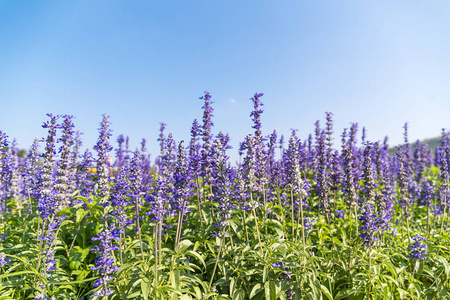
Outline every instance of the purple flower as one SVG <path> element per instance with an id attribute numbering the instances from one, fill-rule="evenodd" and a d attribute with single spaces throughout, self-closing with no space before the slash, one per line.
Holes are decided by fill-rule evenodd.
<path id="1" fill-rule="evenodd" d="M 427 239 L 418 234 L 417 234 L 411 238 L 414 242 L 414 243 L 410 248 L 410 254 L 406 257 L 418 260 L 426 260 L 427 258 L 428 253 L 425 251 L 428 249 L 427 245 L 422 242 L 426 240 Z"/>
<path id="2" fill-rule="evenodd" d="M 120 240 L 119 234 L 122 233 L 120 230 L 115 229 L 114 225 L 112 225 L 106 229 L 91 240 L 96 241 L 101 241 L 100 246 L 96 245 L 89 251 L 97 252 L 99 253 L 96 259 L 96 265 L 91 267 L 91 270 L 98 270 L 98 272 L 101 277 L 94 283 L 94 287 L 102 287 L 91 297 L 101 297 L 106 296 L 112 294 L 112 290 L 108 288 L 108 282 L 112 279 L 111 275 L 115 272 L 121 269 L 115 265 L 116 258 L 114 258 L 113 251 L 120 249 L 114 243 L 114 241 L 119 242 Z"/>
<path id="3" fill-rule="evenodd" d="M 38 199 L 38 203 L 37 208 L 41 215 L 42 219 L 47 219 L 50 214 L 54 214 L 56 205 L 55 200 L 55 195 L 53 178 L 54 156 L 56 151 L 55 148 L 55 142 L 56 130 L 60 127 L 57 123 L 59 116 L 54 116 L 51 114 L 47 114 L 48 117 L 50 117 L 50 121 L 44 123 L 43 128 L 48 128 L 48 134 L 46 139 L 46 143 L 45 152 L 43 155 L 44 161 L 42 168 L 41 177 L 41 181 Z"/>
<path id="4" fill-rule="evenodd" d="M 272 263 L 272 267 L 276 268 L 281 270 L 282 272 L 279 276 L 278 278 L 290 282 L 292 281 L 288 275 L 293 273 L 289 270 L 290 269 L 284 266 L 286 265 L 282 262 L 278 262 L 276 263 Z"/>
<path id="5" fill-rule="evenodd" d="M 69 202 L 70 181 L 72 173 L 73 173 L 72 168 L 73 167 L 71 159 L 71 147 L 74 142 L 73 138 L 74 130 L 73 132 L 74 125 L 72 121 L 73 116 L 67 115 L 63 116 L 64 120 L 61 127 L 63 130 L 62 136 L 58 140 L 58 142 L 62 143 L 61 147 L 59 148 L 60 158 L 57 164 L 57 177 L 54 186 L 56 192 L 55 197 L 56 204 L 61 208 L 66 207 Z"/>
<path id="6" fill-rule="evenodd" d="M 259 107 L 265 105 L 258 99 L 264 95 L 263 93 L 255 93 L 253 98 L 249 99 L 253 102 L 254 108 L 250 115 L 254 123 L 255 124 L 251 127 L 255 129 L 255 134 L 256 138 L 262 138 L 262 136 L 261 127 L 262 127 L 260 118 L 263 111 L 263 110 Z"/>
<path id="7" fill-rule="evenodd" d="M 368 247 L 372 247 L 377 240 L 379 239 L 375 236 L 375 232 L 379 230 L 377 226 L 377 217 L 374 212 L 374 208 L 371 204 L 366 203 L 362 209 L 362 214 L 359 218 L 363 226 L 358 230 L 361 232 L 360 236 L 363 240 L 363 244 Z"/>
<path id="8" fill-rule="evenodd" d="M 6 257 L 5 253 L 1 252 L 0 255 L 0 267 L 3 267 L 4 266 L 11 261 L 10 259 L 6 259 Z"/>
<path id="9" fill-rule="evenodd" d="M 344 219 L 345 217 L 345 210 L 335 210 L 335 217 L 339 219 Z"/>
<path id="10" fill-rule="evenodd" d="M 88 197 L 92 192 L 93 182 L 91 179 L 92 176 L 89 172 L 89 170 L 92 166 L 93 159 L 90 151 L 87 148 L 81 158 L 81 163 L 77 165 L 78 170 L 76 178 L 76 189 L 80 191 L 80 195 L 84 197 Z"/>
<path id="11" fill-rule="evenodd" d="M 316 223 L 317 223 L 317 221 L 311 217 L 304 217 L 304 229 L 307 230 L 312 230 L 313 228 L 313 224 Z"/>
<path id="12" fill-rule="evenodd" d="M 109 195 L 109 169 L 110 165 L 108 153 L 112 150 L 112 146 L 109 143 L 109 139 L 111 135 L 111 131 L 109 128 L 110 124 L 108 115 L 104 114 L 99 130 L 99 139 L 97 144 L 92 148 L 97 151 L 97 171 L 98 179 L 97 183 L 96 194 L 105 199 L 101 201 L 104 203 Z"/>

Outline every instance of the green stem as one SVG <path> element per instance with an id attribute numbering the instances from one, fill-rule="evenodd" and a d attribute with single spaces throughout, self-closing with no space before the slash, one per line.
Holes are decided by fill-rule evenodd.
<path id="1" fill-rule="evenodd" d="M 211 287 L 213 280 L 220 256 L 221 250 L 223 245 L 223 241 L 225 236 L 225 232 L 223 230 L 222 235 L 222 237 L 220 243 L 219 250 L 217 255 L 215 264 L 211 278 L 209 284 L 209 288 L 207 289 L 211 289 Z"/>

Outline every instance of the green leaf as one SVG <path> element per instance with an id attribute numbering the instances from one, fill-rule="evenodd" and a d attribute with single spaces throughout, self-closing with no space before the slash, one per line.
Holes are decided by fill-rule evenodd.
<path id="1" fill-rule="evenodd" d="M 266 283 L 266 281 L 268 277 L 268 273 L 269 271 L 267 267 L 265 266 L 264 265 L 263 274 L 263 283 Z"/>
<path id="2" fill-rule="evenodd" d="M 251 299 L 258 294 L 263 290 L 263 287 L 261 283 L 257 283 L 252 289 L 250 293 L 250 294 L 249 298 Z"/>
<path id="3" fill-rule="evenodd" d="M 85 217 L 89 212 L 84 210 L 85 209 L 81 208 L 77 210 L 76 215 L 76 224 L 79 224 Z"/>
<path id="4" fill-rule="evenodd" d="M 178 251 L 179 253 L 182 252 L 192 245 L 194 244 L 189 240 L 182 240 L 181 242 L 180 240 Z"/>
<path id="5" fill-rule="evenodd" d="M 232 298 L 233 298 L 233 294 L 234 290 L 235 282 L 234 278 L 231 278 L 230 281 L 230 285 L 229 292 L 231 293 L 229 293 Z"/>
<path id="6" fill-rule="evenodd" d="M 90 250 L 89 248 L 83 249 L 78 246 L 76 246 L 71 250 L 69 258 L 69 265 L 70 269 L 74 270 L 78 270 L 87 256 L 89 254 Z"/>
<path id="7" fill-rule="evenodd" d="M 323 293 L 329 300 L 333 300 L 333 296 L 332 295 L 326 286 L 322 285 L 321 284 L 321 289 Z"/>
<path id="8" fill-rule="evenodd" d="M 186 255 L 191 255 L 195 257 L 201 262 L 205 269 L 206 269 L 206 264 L 204 260 L 200 254 L 199 254 L 195 251 L 190 250 L 185 252 Z"/>
<path id="9" fill-rule="evenodd" d="M 438 259 L 443 263 L 446 276 L 448 277 L 446 278 L 450 277 L 450 266 L 448 262 L 444 257 L 440 256 L 438 256 Z"/>
<path id="10" fill-rule="evenodd" d="M 0 275 L 0 279 L 2 278 L 6 278 L 20 275 L 27 274 L 35 274 L 35 272 L 31 271 L 21 271 L 13 273 L 5 274 Z"/>
<path id="11" fill-rule="evenodd" d="M 180 290 L 180 271 L 178 269 L 171 271 L 172 275 L 171 273 L 172 288 L 173 286 L 176 290 Z"/>
<path id="12" fill-rule="evenodd" d="M 150 286 L 151 284 L 148 278 L 144 277 L 143 279 L 142 277 L 141 285 L 140 283 L 142 295 L 144 299 L 144 300 L 148 300 L 149 290 L 150 292 Z"/>
<path id="13" fill-rule="evenodd" d="M 275 283 L 272 281 L 266 281 L 264 285 L 265 295 L 267 300 L 276 300 L 276 290 Z"/>

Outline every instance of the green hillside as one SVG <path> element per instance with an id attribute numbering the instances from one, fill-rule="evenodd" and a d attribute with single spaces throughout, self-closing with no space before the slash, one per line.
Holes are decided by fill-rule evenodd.
<path id="1" fill-rule="evenodd" d="M 440 136 L 438 137 L 436 137 L 422 140 L 424 143 L 428 144 L 428 148 L 430 148 L 431 149 L 433 154 L 434 154 L 434 150 L 440 145 L 442 137 Z M 392 146 L 389 150 L 389 154 L 393 154 L 396 152 L 397 148 L 397 146 L 393 147 Z M 416 143 L 415 142 L 415 141 L 411 143 L 412 144 Z"/>

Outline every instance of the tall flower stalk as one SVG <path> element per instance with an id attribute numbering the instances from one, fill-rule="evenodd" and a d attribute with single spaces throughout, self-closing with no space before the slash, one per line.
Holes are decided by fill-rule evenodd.
<path id="1" fill-rule="evenodd" d="M 111 135 L 111 131 L 109 128 L 110 123 L 108 115 L 105 114 L 99 128 L 99 138 L 97 143 L 93 149 L 97 151 L 97 175 L 98 177 L 96 189 L 96 195 L 101 197 L 100 203 L 105 204 L 109 196 L 109 189 L 110 173 L 109 168 L 111 167 L 109 158 L 108 153 L 113 149 L 109 142 L 109 139 Z"/>

